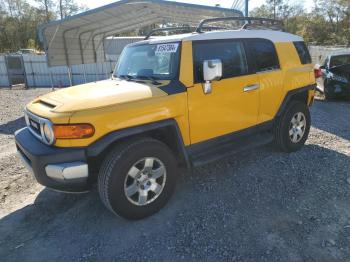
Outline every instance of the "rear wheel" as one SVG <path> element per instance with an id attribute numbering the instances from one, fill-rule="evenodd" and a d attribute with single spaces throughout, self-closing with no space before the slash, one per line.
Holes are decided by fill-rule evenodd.
<path id="1" fill-rule="evenodd" d="M 287 108 L 284 113 L 277 122 L 275 128 L 275 141 L 277 145 L 282 151 L 289 152 L 293 152 L 299 150 L 304 145 L 309 133 L 311 120 L 309 110 L 306 104 L 298 101 L 293 101 Z"/>
<path id="2" fill-rule="evenodd" d="M 149 138 L 135 140 L 130 144 L 126 144 L 116 147 L 107 157 L 103 163 L 100 171 L 98 184 L 100 196 L 106 207 L 116 214 L 128 219 L 140 219 L 152 215 L 161 209 L 167 202 L 173 193 L 175 187 L 177 174 L 177 163 L 172 153 L 168 147 L 160 141 Z"/>

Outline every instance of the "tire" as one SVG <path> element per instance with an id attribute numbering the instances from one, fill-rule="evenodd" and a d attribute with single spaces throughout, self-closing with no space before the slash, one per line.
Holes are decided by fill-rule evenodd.
<path id="1" fill-rule="evenodd" d="M 149 138 L 142 138 L 117 146 L 110 152 L 102 163 L 98 177 L 98 188 L 101 200 L 109 210 L 118 215 L 127 219 L 141 219 L 157 213 L 168 201 L 174 192 L 177 178 L 177 162 L 171 150 L 164 144 L 157 140 Z"/>
<path id="2" fill-rule="evenodd" d="M 280 149 L 285 152 L 294 152 L 300 150 L 305 143 L 308 137 L 311 122 L 311 118 L 308 106 L 304 103 L 297 101 L 292 101 L 277 122 L 275 126 L 275 143 L 278 147 Z"/>

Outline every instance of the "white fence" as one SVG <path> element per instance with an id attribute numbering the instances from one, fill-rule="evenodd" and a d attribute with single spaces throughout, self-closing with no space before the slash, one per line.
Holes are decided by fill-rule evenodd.
<path id="1" fill-rule="evenodd" d="M 48 68 L 45 55 L 23 55 L 23 62 L 25 71 L 26 85 L 29 87 L 47 87 L 51 86 L 58 87 L 70 86 L 70 78 L 73 85 L 96 81 L 106 79 L 109 77 L 115 66 L 116 62 L 114 61 L 110 61 L 98 64 L 74 65 L 69 68 L 65 66 L 55 67 Z M 9 85 L 8 73 L 4 56 L 0 56 L 0 86 L 4 87 L 8 87 Z"/>
<path id="2" fill-rule="evenodd" d="M 114 69 L 116 62 L 124 47 L 128 44 L 136 42 L 144 39 L 144 37 L 109 37 L 104 40 L 104 48 L 107 61 L 103 63 L 80 65 L 74 65 L 69 68 L 65 66 L 48 68 L 45 55 L 23 55 L 23 62 L 25 71 L 24 76 L 26 80 L 26 85 L 29 87 L 50 87 L 48 86 L 60 87 L 69 86 L 70 84 L 74 85 L 101 80 L 108 78 Z M 10 86 L 8 73 L 10 73 L 6 66 L 5 57 L 0 55 L 0 87 L 6 87 Z"/>
<path id="3" fill-rule="evenodd" d="M 313 63 L 317 64 L 323 62 L 324 58 L 330 54 L 339 53 L 350 53 L 350 48 L 341 46 L 328 46 L 330 47 L 324 46 L 314 46 L 310 45 L 309 48 Z"/>

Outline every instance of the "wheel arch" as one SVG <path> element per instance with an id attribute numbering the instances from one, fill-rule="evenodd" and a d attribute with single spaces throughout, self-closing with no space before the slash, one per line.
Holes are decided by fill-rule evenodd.
<path id="1" fill-rule="evenodd" d="M 143 137 L 150 137 L 159 140 L 168 146 L 174 154 L 180 166 L 189 169 L 191 166 L 179 127 L 174 119 L 168 119 L 157 122 L 133 127 L 115 131 L 108 134 L 103 137 L 89 146 L 86 151 L 87 157 L 89 159 L 93 169 L 97 170 L 101 164 L 105 156 L 118 144 L 123 143 L 127 143 L 128 140 Z"/>
<path id="2" fill-rule="evenodd" d="M 309 102 L 309 92 L 310 90 L 314 90 L 316 89 L 316 85 L 311 85 L 307 86 L 289 91 L 284 98 L 284 99 L 276 115 L 276 118 L 280 117 L 292 101 L 300 101 L 306 104 L 310 103 Z"/>

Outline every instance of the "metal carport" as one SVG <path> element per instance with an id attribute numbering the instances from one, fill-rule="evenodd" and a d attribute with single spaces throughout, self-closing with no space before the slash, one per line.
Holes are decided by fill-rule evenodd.
<path id="1" fill-rule="evenodd" d="M 187 24 L 191 26 L 196 26 L 204 18 L 235 16 L 243 16 L 242 12 L 237 10 L 218 7 L 214 7 L 161 0 L 122 0 L 117 2 L 73 16 L 61 20 L 48 23 L 39 28 L 39 36 L 44 45 L 49 66 L 60 66 L 64 65 L 68 66 L 82 64 L 103 62 L 105 58 L 103 43 L 105 38 L 119 33 L 128 32 L 139 28 L 157 23 L 166 23 L 164 22 Z"/>

